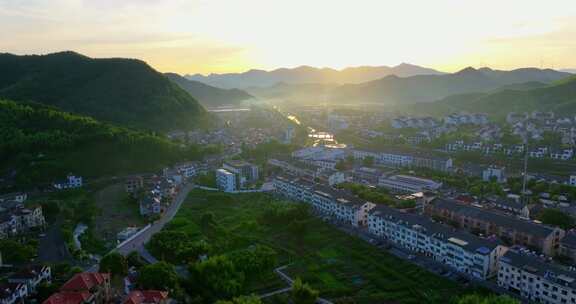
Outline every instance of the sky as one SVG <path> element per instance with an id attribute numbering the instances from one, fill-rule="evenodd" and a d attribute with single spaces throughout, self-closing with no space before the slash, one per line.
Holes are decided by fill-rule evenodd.
<path id="1" fill-rule="evenodd" d="M 23 0 L 0 0 L 0 51 L 18 54 L 43 54 L 66 50 L 73 50 L 91 57 L 125 57 L 142 59 L 161 72 L 205 73 L 241 72 L 252 68 L 267 69 L 305 65 L 336 68 L 366 65 L 395 65 L 405 62 L 452 72 L 468 66 L 487 66 L 506 70 L 521 67 L 576 68 L 576 0 L 328 0 Z"/>

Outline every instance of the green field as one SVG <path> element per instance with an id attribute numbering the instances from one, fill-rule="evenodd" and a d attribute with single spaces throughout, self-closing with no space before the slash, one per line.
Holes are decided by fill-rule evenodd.
<path id="1" fill-rule="evenodd" d="M 231 251 L 256 243 L 265 244 L 274 248 L 280 253 L 279 265 L 291 264 L 287 271 L 291 277 L 300 277 L 320 291 L 320 297 L 334 300 L 351 296 L 358 303 L 446 303 L 448 299 L 471 291 L 384 252 L 358 239 L 348 235 L 312 216 L 307 216 L 305 232 L 301 238 L 295 238 L 287 225 L 280 224 L 274 225 L 262 224 L 261 217 L 265 210 L 274 200 L 271 196 L 264 194 L 241 194 L 231 195 L 220 193 L 212 193 L 196 190 L 191 193 L 174 219 L 165 229 L 182 231 L 194 237 L 203 237 L 200 221 L 202 215 L 208 212 L 213 213 L 218 226 L 223 228 L 229 243 L 225 246 L 219 246 L 220 250 Z M 263 279 L 249 283 L 246 292 L 258 294 L 286 286 L 272 274 Z M 210 242 L 216 242 L 208 237 Z"/>

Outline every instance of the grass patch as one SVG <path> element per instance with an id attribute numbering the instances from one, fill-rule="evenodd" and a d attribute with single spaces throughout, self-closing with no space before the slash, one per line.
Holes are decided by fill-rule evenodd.
<path id="1" fill-rule="evenodd" d="M 292 263 L 286 271 L 289 275 L 301 278 L 320 291 L 322 297 L 332 299 L 351 297 L 358 303 L 377 303 L 391 301 L 401 303 L 445 303 L 450 299 L 468 291 L 457 284 L 379 250 L 359 239 L 350 236 L 311 216 L 302 219 L 307 227 L 301 238 L 290 233 L 291 228 L 281 224 L 263 224 L 261 219 L 267 207 L 274 203 L 275 199 L 267 194 L 256 193 L 244 194 L 233 194 L 213 193 L 197 190 L 191 193 L 174 219 L 165 229 L 185 232 L 192 236 L 206 236 L 202 231 L 200 220 L 205 213 L 212 213 L 217 223 L 226 233 L 227 246 L 217 246 L 221 254 L 253 244 L 264 244 L 272 247 L 280 253 L 280 264 Z M 246 292 L 259 294 L 284 285 L 272 274 L 249 283 Z M 213 243 L 220 243 L 219 236 L 208 240 Z"/>

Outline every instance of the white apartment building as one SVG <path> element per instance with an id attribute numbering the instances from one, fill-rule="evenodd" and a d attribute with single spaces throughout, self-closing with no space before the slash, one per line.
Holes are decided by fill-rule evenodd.
<path id="1" fill-rule="evenodd" d="M 414 252 L 424 254 L 431 257 L 435 260 L 451 267 L 458 271 L 483 280 L 489 279 L 497 274 L 498 268 L 498 259 L 506 252 L 507 248 L 497 242 L 480 238 L 467 232 L 459 231 L 439 223 L 434 222 L 424 216 L 402 212 L 396 209 L 380 205 L 368 212 L 367 222 L 369 232 L 378 237 L 384 238 L 398 245 Z"/>
<path id="2" fill-rule="evenodd" d="M 283 176 L 279 176 L 274 179 L 275 189 L 276 193 L 297 201 L 305 202 L 311 205 L 313 209 L 321 214 L 346 223 L 356 226 L 361 226 L 366 224 L 368 211 L 374 208 L 375 204 L 361 200 L 349 194 L 344 191 L 335 189 L 328 186 L 315 184 L 301 179 Z"/>
<path id="3" fill-rule="evenodd" d="M 553 304 L 576 303 L 576 272 L 566 269 L 559 265 L 551 263 L 538 256 L 530 253 L 523 249 L 519 249 L 515 248 L 510 250 L 499 260 L 498 285 L 512 292 L 516 293 L 532 302 Z"/>
<path id="4" fill-rule="evenodd" d="M 438 182 L 428 179 L 411 176 L 403 175 L 394 175 L 390 176 L 381 176 L 378 182 L 378 185 L 394 192 L 409 193 L 424 192 L 422 191 L 431 190 L 435 191 L 442 187 L 442 183 Z"/>
<path id="5" fill-rule="evenodd" d="M 412 165 L 413 161 L 412 157 L 410 155 L 397 153 L 386 152 L 382 152 L 359 150 L 353 150 L 353 157 L 357 160 L 362 160 L 367 157 L 372 157 L 376 163 L 394 167 L 404 167 Z"/>
<path id="6" fill-rule="evenodd" d="M 237 190 L 236 178 L 235 174 L 234 174 L 230 172 L 225 169 L 219 169 L 217 170 L 216 171 L 216 181 L 217 187 L 221 190 L 225 192 L 232 192 Z"/>
<path id="7" fill-rule="evenodd" d="M 494 178 L 496 182 L 501 183 L 506 183 L 505 168 L 503 167 L 494 166 L 490 166 L 488 167 L 482 171 L 482 177 L 483 181 L 490 181 Z"/>
<path id="8" fill-rule="evenodd" d="M 176 164 L 175 169 L 186 178 L 190 178 L 196 176 L 201 173 L 203 173 L 207 171 L 206 165 L 196 162 L 186 162 L 184 163 Z"/>

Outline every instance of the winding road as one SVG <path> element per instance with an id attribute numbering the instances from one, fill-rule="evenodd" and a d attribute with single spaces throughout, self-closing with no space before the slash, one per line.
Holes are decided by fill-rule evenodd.
<path id="1" fill-rule="evenodd" d="M 134 251 L 138 252 L 147 262 L 152 263 L 158 262 L 146 249 L 145 245 L 151 238 L 155 234 L 162 230 L 165 225 L 172 220 L 177 213 L 179 209 L 191 190 L 194 188 L 194 184 L 189 183 L 183 185 L 173 202 L 168 208 L 160 219 L 153 223 L 145 231 L 139 232 L 139 234 L 128 241 L 124 242 L 110 252 L 117 252 L 125 256 Z M 98 271 L 98 264 L 96 264 L 87 269 L 88 272 L 94 272 Z"/>

